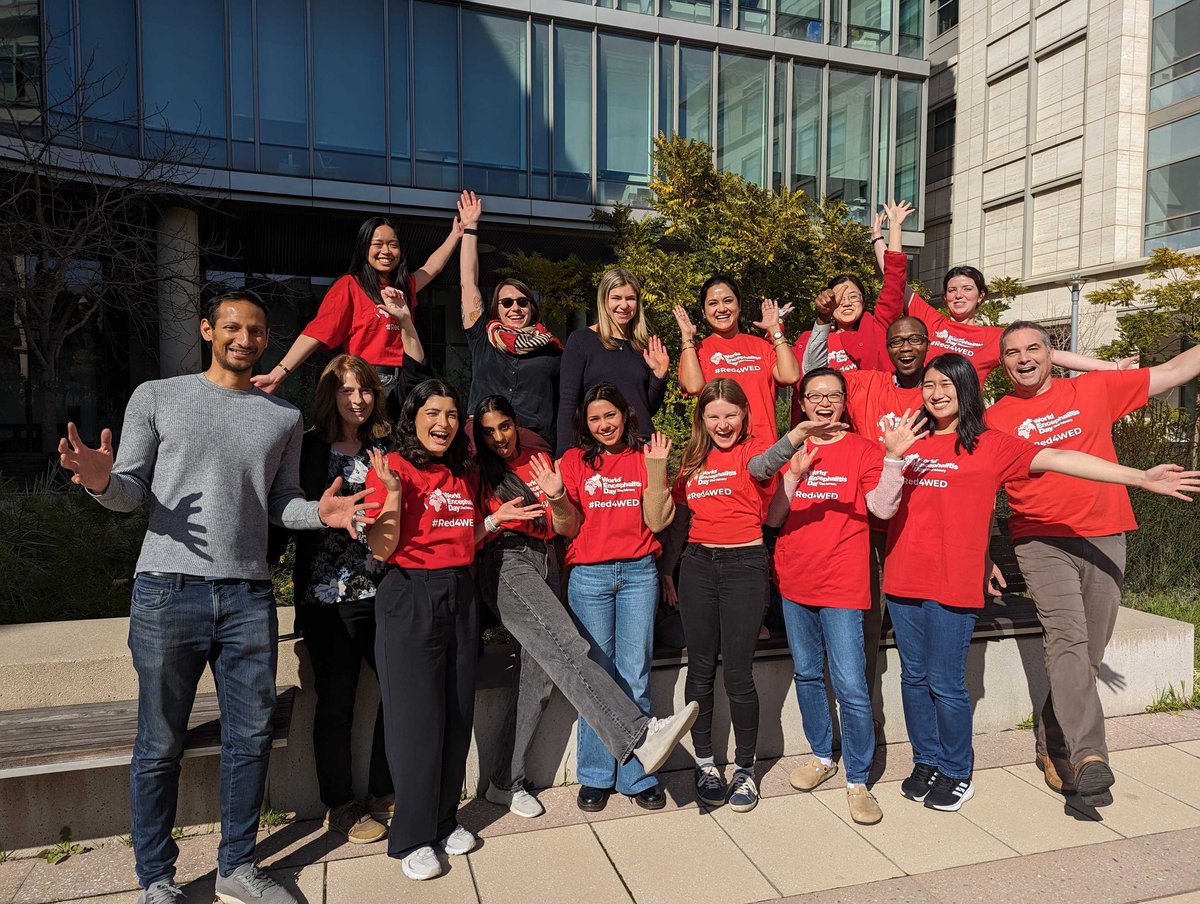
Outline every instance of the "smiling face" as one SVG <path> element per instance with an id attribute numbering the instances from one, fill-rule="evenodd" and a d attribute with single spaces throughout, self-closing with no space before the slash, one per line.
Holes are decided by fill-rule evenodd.
<path id="1" fill-rule="evenodd" d="M 718 399 L 710 402 L 705 406 L 702 416 L 702 420 L 705 431 L 717 449 L 726 450 L 731 448 L 743 437 L 746 414 L 744 409 L 729 401 Z"/>
<path id="2" fill-rule="evenodd" d="M 510 461 L 516 458 L 519 453 L 518 429 L 514 419 L 499 411 L 489 411 L 483 415 L 480 421 L 482 428 L 485 442 L 488 448 L 504 461 Z"/>
<path id="3" fill-rule="evenodd" d="M 945 287 L 944 300 L 951 317 L 957 322 L 966 322 L 972 319 L 986 294 L 979 289 L 974 279 L 966 275 L 955 275 L 948 280 Z"/>
<path id="4" fill-rule="evenodd" d="M 627 285 L 622 285 L 614 288 L 606 295 L 605 302 L 609 316 L 616 330 L 623 336 L 627 336 L 636 317 L 639 303 L 637 290 L 633 286 Z"/>
<path id="5" fill-rule="evenodd" d="M 915 318 L 906 316 L 898 319 L 889 326 L 887 333 L 887 349 L 889 357 L 897 374 L 902 377 L 915 377 L 924 366 L 929 346 L 928 333 L 924 324 Z"/>
<path id="6" fill-rule="evenodd" d="M 845 391 L 841 382 L 834 376 L 824 374 L 813 378 L 806 383 L 803 390 L 801 405 L 806 420 L 825 423 L 840 422 L 845 408 Z"/>
<path id="7" fill-rule="evenodd" d="M 738 319 L 740 312 L 740 303 L 730 286 L 725 283 L 716 283 L 706 291 L 703 308 L 705 318 L 711 329 L 719 335 L 727 337 L 738 331 Z"/>
<path id="8" fill-rule="evenodd" d="M 397 267 L 401 260 L 401 246 L 395 231 L 391 226 L 381 225 L 374 230 L 372 236 L 367 255 L 368 264 L 381 274 L 388 274 Z"/>
<path id="9" fill-rule="evenodd" d="M 959 402 L 956 388 L 950 377 L 931 367 L 926 373 L 921 386 L 924 407 L 928 410 L 934 419 L 938 432 L 947 431 L 955 426 L 959 412 Z"/>
<path id="10" fill-rule="evenodd" d="M 521 289 L 513 285 L 505 285 L 500 288 L 497 298 L 497 312 L 499 321 L 505 326 L 515 329 L 522 329 L 530 325 L 532 314 L 531 300 L 527 297 Z"/>
<path id="11" fill-rule="evenodd" d="M 268 341 L 268 323 L 266 313 L 258 306 L 249 301 L 232 300 L 220 303 L 215 315 L 215 324 L 205 319 L 201 321 L 201 334 L 204 339 L 211 342 L 213 359 L 219 367 L 232 373 L 244 373 L 250 371 L 265 349 Z"/>
<path id="12" fill-rule="evenodd" d="M 1006 373 L 1020 395 L 1031 395 L 1042 389 L 1051 379 L 1051 350 L 1038 330 L 1030 329 L 1017 329 L 1005 336 L 1002 352 L 1002 362 Z"/>
<path id="13" fill-rule="evenodd" d="M 459 418 L 454 399 L 446 396 L 433 395 L 417 411 L 415 417 L 415 430 L 418 441 L 431 455 L 440 456 L 445 454 L 459 429 Z"/>
<path id="14" fill-rule="evenodd" d="M 603 400 L 597 400 L 590 403 L 585 411 L 587 428 L 596 441 L 607 451 L 617 451 L 624 446 L 624 438 L 625 418 L 622 412 L 610 402 Z"/>
<path id="15" fill-rule="evenodd" d="M 864 301 L 863 294 L 853 282 L 848 280 L 834 287 L 836 305 L 832 313 L 832 317 L 837 327 L 844 329 L 855 326 L 861 318 L 864 310 Z"/>
<path id="16" fill-rule="evenodd" d="M 337 397 L 337 411 L 344 428 L 344 432 L 349 435 L 357 435 L 357 431 L 370 417 L 374 408 L 374 390 L 362 386 L 356 373 L 349 370 L 344 373 Z"/>

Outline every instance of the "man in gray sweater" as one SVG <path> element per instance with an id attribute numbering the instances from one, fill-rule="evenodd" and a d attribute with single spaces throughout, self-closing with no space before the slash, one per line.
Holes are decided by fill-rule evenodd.
<path id="1" fill-rule="evenodd" d="M 295 406 L 251 387 L 250 372 L 268 344 L 269 315 L 256 293 L 239 291 L 212 301 L 201 324 L 201 336 L 212 345 L 212 362 L 207 372 L 141 383 L 129 399 L 115 465 L 110 430 L 103 430 L 99 449 L 85 447 L 73 423 L 59 446 L 60 462 L 99 503 L 115 511 L 127 512 L 148 500 L 151 510 L 132 591 L 129 643 L 139 680 L 138 729 L 130 771 L 132 834 L 142 904 L 174 904 L 184 896 L 174 882 L 178 848 L 172 838 L 184 737 L 197 686 L 206 664 L 214 673 L 222 719 L 220 786 L 222 837 L 218 853 L 217 896 L 227 904 L 292 904 L 294 897 L 258 870 L 254 862 L 256 835 L 266 780 L 276 698 L 277 618 L 266 554 L 268 520 L 292 529 L 345 528 L 353 534 L 377 503 L 363 503 L 366 493 L 338 497 L 339 480 L 316 502 L 306 502 L 297 479 L 303 420 Z"/>

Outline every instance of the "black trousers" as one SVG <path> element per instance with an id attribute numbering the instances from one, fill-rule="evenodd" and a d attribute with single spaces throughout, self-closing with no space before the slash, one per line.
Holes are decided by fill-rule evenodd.
<path id="1" fill-rule="evenodd" d="M 311 659 L 315 678 L 316 704 L 313 728 L 313 747 L 321 799 L 328 808 L 336 808 L 354 799 L 351 764 L 351 742 L 354 708 L 361 665 L 364 660 L 372 670 L 376 669 L 375 647 L 376 631 L 375 598 L 369 598 L 335 605 L 308 604 L 297 607 L 297 620 Z M 382 797 L 392 793 L 392 782 L 386 758 L 382 703 L 376 713 L 368 777 L 368 794 L 372 797 Z"/>
<path id="2" fill-rule="evenodd" d="M 388 839 L 388 856 L 403 857 L 417 847 L 433 844 L 453 831 L 463 786 L 473 721 L 478 625 L 475 593 L 467 568 L 420 570 L 391 566 L 381 582 L 376 600 L 377 625 L 376 656 L 383 705 L 387 755 L 397 799 Z"/>
<path id="3" fill-rule="evenodd" d="M 691 734 L 697 757 L 712 756 L 711 730 L 717 658 L 720 654 L 735 740 L 735 764 L 745 768 L 754 764 L 759 720 L 759 702 L 753 674 L 753 658 L 763 617 L 763 605 L 769 582 L 768 555 L 764 545 L 720 549 L 689 543 L 680 564 L 679 606 L 687 643 L 688 667 L 685 682 L 685 700 L 699 702 L 699 713 Z"/>

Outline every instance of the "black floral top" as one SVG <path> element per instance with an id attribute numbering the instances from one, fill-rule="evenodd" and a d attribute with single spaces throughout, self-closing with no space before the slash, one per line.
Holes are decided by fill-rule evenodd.
<path id="1" fill-rule="evenodd" d="M 325 529 L 321 531 L 312 562 L 311 575 L 305 596 L 298 602 L 304 604 L 335 604 L 373 598 L 385 570 L 384 564 L 374 559 L 366 542 L 365 528 L 360 525 L 358 540 L 353 539 L 342 529 Z M 362 490 L 369 470 L 368 446 L 364 446 L 357 455 L 351 456 L 330 449 L 327 484 L 340 476 L 343 481 L 339 495 L 352 495 Z"/>

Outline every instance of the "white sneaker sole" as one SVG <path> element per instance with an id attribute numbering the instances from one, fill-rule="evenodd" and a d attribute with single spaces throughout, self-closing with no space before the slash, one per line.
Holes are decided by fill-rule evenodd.
<path id="1" fill-rule="evenodd" d="M 937 806 L 932 804 L 926 799 L 923 805 L 928 808 L 943 812 L 955 812 L 961 809 L 962 805 L 973 798 L 974 792 L 973 783 L 960 798 L 954 804 L 946 806 Z"/>

